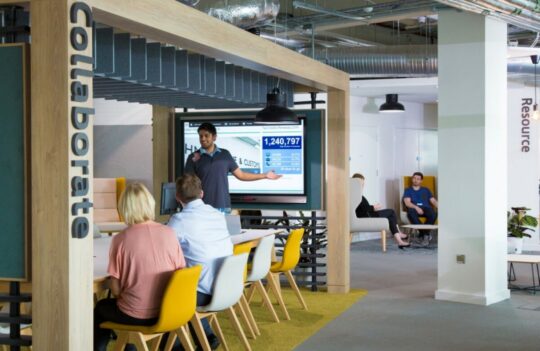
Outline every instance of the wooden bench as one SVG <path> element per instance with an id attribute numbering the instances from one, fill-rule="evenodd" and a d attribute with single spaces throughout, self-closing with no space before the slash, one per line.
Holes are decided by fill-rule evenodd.
<path id="1" fill-rule="evenodd" d="M 117 207 L 118 199 L 125 188 L 126 180 L 122 176 L 121 178 L 94 178 L 93 188 L 94 194 L 94 222 L 102 233 L 107 233 L 111 234 L 123 230 L 126 226 L 122 220 L 118 212 Z"/>

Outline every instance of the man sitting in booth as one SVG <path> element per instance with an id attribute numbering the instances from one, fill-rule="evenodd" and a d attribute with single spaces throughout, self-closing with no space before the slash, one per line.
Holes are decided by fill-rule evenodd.
<path id="1" fill-rule="evenodd" d="M 438 208 L 438 202 L 427 187 L 422 187 L 423 175 L 421 172 L 415 172 L 412 176 L 412 186 L 404 190 L 403 199 L 404 204 L 407 208 L 407 216 L 411 224 L 423 224 L 418 217 L 424 217 L 426 220 L 424 224 L 434 224 L 437 218 L 437 214 L 434 208 Z M 419 230 L 424 245 L 428 245 L 430 238 L 429 230 Z"/>
<path id="2" fill-rule="evenodd" d="M 183 251 L 188 267 L 199 264 L 203 266 L 198 286 L 197 297 L 197 306 L 204 306 L 209 304 L 211 300 L 213 283 L 223 258 L 233 254 L 233 245 L 228 231 L 224 214 L 202 201 L 203 193 L 201 182 L 199 178 L 192 174 L 186 174 L 176 180 L 176 197 L 183 207 L 183 211 L 173 215 L 167 224 L 174 229 Z M 219 341 L 213 333 L 207 320 L 203 318 L 203 325 L 210 345 L 213 350 L 218 347 Z"/>

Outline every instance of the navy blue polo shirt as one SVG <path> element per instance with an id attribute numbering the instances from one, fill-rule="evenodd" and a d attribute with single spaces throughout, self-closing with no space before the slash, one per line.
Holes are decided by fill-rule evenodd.
<path id="1" fill-rule="evenodd" d="M 417 191 L 412 187 L 408 187 L 404 193 L 403 198 L 410 198 L 412 203 L 420 207 L 432 207 L 429 200 L 433 197 L 429 189 L 425 187 L 420 187 Z"/>
<path id="2" fill-rule="evenodd" d="M 209 153 L 204 149 L 200 149 L 189 155 L 188 159 L 185 166 L 184 173 L 192 173 L 198 176 L 201 180 L 204 193 L 203 202 L 216 208 L 231 208 L 231 202 L 229 192 L 228 173 L 234 171 L 239 167 L 228 150 L 216 147 L 213 153 Z M 195 153 L 199 153 L 200 157 L 198 161 L 193 161 L 193 157 Z"/>

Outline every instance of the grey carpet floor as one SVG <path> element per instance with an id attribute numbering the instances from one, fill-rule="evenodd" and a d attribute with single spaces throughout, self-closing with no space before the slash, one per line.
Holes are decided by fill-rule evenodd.
<path id="1" fill-rule="evenodd" d="M 361 350 L 372 351 L 401 350 L 405 351 L 456 350 L 462 351 L 475 350 L 540 350 L 540 291 L 536 296 L 524 291 L 513 291 L 511 299 L 487 307 L 434 300 L 437 274 L 436 269 L 437 251 L 435 246 L 405 250 L 398 250 L 393 243 L 389 242 L 387 253 L 381 253 L 379 240 L 354 243 L 351 248 L 351 287 L 368 289 L 368 295 L 297 348 L 298 351 L 337 350 Z M 529 284 L 531 280 L 530 266 L 520 265 L 516 269 L 518 283 Z"/>

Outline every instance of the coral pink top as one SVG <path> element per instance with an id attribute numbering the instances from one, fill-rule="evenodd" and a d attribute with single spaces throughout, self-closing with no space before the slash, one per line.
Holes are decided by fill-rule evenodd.
<path id="1" fill-rule="evenodd" d="M 108 274 L 120 281 L 120 288 L 121 292 L 117 302 L 119 309 L 130 316 L 140 319 L 154 318 L 158 316 L 164 291 L 173 271 L 185 267 L 186 263 L 181 248 L 174 232 L 171 228 L 152 221 L 148 221 L 143 223 L 132 225 L 114 237 L 111 244 L 109 256 Z"/>

